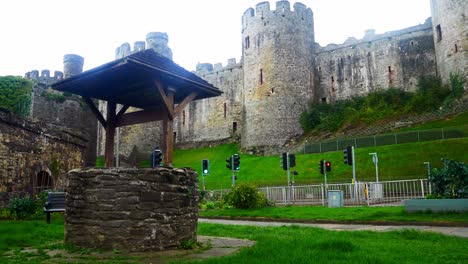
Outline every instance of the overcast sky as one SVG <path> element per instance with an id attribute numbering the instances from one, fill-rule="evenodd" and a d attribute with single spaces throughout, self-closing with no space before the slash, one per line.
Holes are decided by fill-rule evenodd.
<path id="1" fill-rule="evenodd" d="M 129 42 L 133 47 L 133 42 L 145 39 L 146 33 L 153 31 L 167 32 L 169 36 L 169 46 L 173 51 L 174 61 L 189 70 L 194 70 L 197 62 L 226 63 L 228 58 L 240 59 L 241 51 L 241 16 L 248 7 L 255 7 L 259 0 L 111 0 L 0 0 L 0 75 L 21 75 L 35 69 L 62 70 L 63 55 L 70 53 L 79 54 L 85 58 L 85 70 L 98 66 L 114 59 L 115 48 L 124 42 Z M 305 0 L 301 1 L 313 10 L 315 21 L 315 40 L 323 46 L 332 43 L 342 43 L 349 37 L 362 38 L 364 30 L 372 28 L 379 33 L 403 28 L 423 23 L 430 15 L 429 0 Z M 270 1 L 271 9 L 275 7 L 275 2 Z"/>

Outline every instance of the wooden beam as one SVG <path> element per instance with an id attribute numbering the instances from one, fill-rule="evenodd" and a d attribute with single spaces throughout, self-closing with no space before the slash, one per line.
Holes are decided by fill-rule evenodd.
<path id="1" fill-rule="evenodd" d="M 167 166 L 168 149 L 167 140 L 167 134 L 168 120 L 167 113 L 164 113 L 163 124 L 162 139 L 163 143 L 162 147 L 163 159 L 163 165 L 166 166 Z"/>
<path id="2" fill-rule="evenodd" d="M 105 167 L 113 167 L 114 150 L 114 146 L 115 128 L 116 128 L 115 123 L 116 107 L 116 103 L 111 102 L 107 102 L 107 125 L 106 129 L 105 150 Z"/>
<path id="3" fill-rule="evenodd" d="M 178 116 L 186 106 L 189 103 L 195 99 L 198 94 L 195 92 L 193 92 L 185 98 L 184 99 L 181 103 L 178 104 L 174 111 L 174 117 Z"/>
<path id="4" fill-rule="evenodd" d="M 125 113 L 129 108 L 131 106 L 127 105 L 124 105 L 120 110 L 116 116 L 116 122 L 118 121 L 121 116 L 125 114 Z"/>
<path id="5" fill-rule="evenodd" d="M 119 127 L 131 125 L 138 124 L 155 121 L 163 120 L 164 116 L 164 113 L 160 111 L 152 110 L 141 110 L 143 111 L 138 111 L 125 114 L 119 117 L 116 121 L 116 126 Z"/>
<path id="6" fill-rule="evenodd" d="M 172 118 L 173 118 L 174 114 L 173 111 L 173 101 L 172 99 L 172 104 L 170 99 L 164 90 L 163 85 L 160 80 L 155 80 L 155 83 L 156 89 L 163 100 L 165 106 L 168 112 L 169 117 Z"/>
<path id="7" fill-rule="evenodd" d="M 104 118 L 101 113 L 95 105 L 93 101 L 88 97 L 82 97 L 85 102 L 89 107 L 90 109 L 97 119 L 106 130 L 107 124 L 107 123 L 105 119 Z"/>

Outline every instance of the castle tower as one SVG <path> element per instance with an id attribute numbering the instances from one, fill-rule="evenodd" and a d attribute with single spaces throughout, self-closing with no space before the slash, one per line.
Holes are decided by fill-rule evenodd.
<path id="1" fill-rule="evenodd" d="M 147 47 L 148 49 L 152 49 L 154 50 L 163 56 L 168 58 L 172 60 L 173 58 L 172 50 L 168 47 L 168 37 L 167 33 L 159 32 L 151 32 L 146 35 L 146 39 Z"/>
<path id="2" fill-rule="evenodd" d="M 63 74 L 64 74 L 64 78 L 67 78 L 78 74 L 83 72 L 83 70 L 84 58 L 78 55 L 72 54 L 65 54 L 64 57 L 63 61 L 64 65 Z"/>
<path id="3" fill-rule="evenodd" d="M 457 73 L 463 76 L 467 79 L 468 65 L 467 63 L 468 57 L 467 49 L 468 45 L 468 40 L 466 36 L 468 35 L 468 27 L 466 22 L 466 18 L 468 7 L 468 1 L 464 0 L 431 0 L 431 8 L 434 36 L 434 41 L 438 73 L 446 85 L 450 80 L 450 73 Z M 465 81 L 465 91 L 467 84 Z"/>
<path id="4" fill-rule="evenodd" d="M 248 148 L 254 146 L 275 146 L 282 145 L 292 137 L 302 133 L 299 120 L 300 113 L 305 109 L 313 94 L 313 77 L 312 73 L 314 34 L 313 12 L 302 3 L 295 3 L 292 11 L 288 1 L 278 1 L 275 10 L 270 10 L 270 2 L 263 2 L 256 5 L 256 9 L 250 8 L 245 11 L 242 20 L 243 57 L 244 75 L 244 125 L 242 133 L 242 148 Z"/>

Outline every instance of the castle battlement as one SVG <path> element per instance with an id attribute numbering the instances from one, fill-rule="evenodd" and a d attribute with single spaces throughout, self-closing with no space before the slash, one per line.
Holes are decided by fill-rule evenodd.
<path id="1" fill-rule="evenodd" d="M 276 1 L 276 8 L 273 10 L 270 9 L 270 2 L 262 2 L 257 4 L 255 8 L 248 8 L 244 13 L 242 17 L 242 31 L 251 23 L 256 20 L 260 19 L 265 21 L 265 24 L 269 19 L 282 18 L 288 17 L 292 19 L 295 18 L 306 21 L 308 23 L 313 24 L 313 14 L 312 10 L 305 5 L 299 2 L 294 3 L 292 11 L 289 1 Z"/>
<path id="2" fill-rule="evenodd" d="M 127 42 L 124 43 L 120 46 L 116 48 L 115 53 L 115 58 L 117 59 L 125 57 L 137 52 L 141 51 L 146 49 L 146 42 L 144 41 L 137 41 L 133 43 L 135 44 L 134 45 L 132 50 L 131 47 L 129 43 Z"/>
<path id="3" fill-rule="evenodd" d="M 357 39 L 354 37 L 349 37 L 344 43 L 340 44 L 336 44 L 332 43 L 325 46 L 326 47 L 321 47 L 317 44 L 316 51 L 318 54 L 332 52 L 338 50 L 352 48 L 363 45 L 371 45 L 376 42 L 385 41 L 395 37 L 399 37 L 408 34 L 413 34 L 422 31 L 432 31 L 432 23 L 431 18 L 427 18 L 424 24 L 414 26 L 399 30 L 386 32 L 381 34 L 375 34 L 375 30 L 373 29 L 366 30 L 364 35 L 362 39 Z"/>
<path id="4" fill-rule="evenodd" d="M 62 80 L 64 75 L 63 76 L 63 72 L 59 71 L 54 71 L 54 75 L 52 77 L 50 74 L 50 70 L 46 69 L 42 70 L 40 76 L 38 70 L 33 70 L 29 72 L 25 73 L 25 74 L 24 78 L 30 80 L 36 81 L 40 83 L 50 84 L 59 80 Z"/>
<path id="5" fill-rule="evenodd" d="M 232 58 L 228 59 L 227 64 L 225 67 L 220 63 L 215 63 L 214 65 L 210 63 L 199 63 L 196 65 L 196 69 L 194 73 L 200 76 L 204 76 L 221 72 L 226 71 L 231 71 L 236 68 L 242 68 L 242 62 L 237 63 L 236 59 L 235 58 Z"/>

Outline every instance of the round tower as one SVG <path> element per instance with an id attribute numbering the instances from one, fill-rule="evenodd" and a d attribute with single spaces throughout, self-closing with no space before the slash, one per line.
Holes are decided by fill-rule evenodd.
<path id="1" fill-rule="evenodd" d="M 66 54 L 63 59 L 64 67 L 63 72 L 64 78 L 66 78 L 82 73 L 83 71 L 84 58 L 78 55 L 72 54 Z"/>
<path id="2" fill-rule="evenodd" d="M 152 49 L 157 52 L 163 56 L 168 58 L 172 60 L 173 55 L 171 50 L 168 46 L 168 37 L 167 33 L 159 32 L 151 32 L 146 35 L 146 39 L 147 47 L 148 49 Z"/>
<path id="3" fill-rule="evenodd" d="M 437 71 L 443 82 L 448 85 L 450 78 L 450 74 L 458 73 L 467 80 L 468 77 L 468 67 L 466 62 L 468 42 L 467 36 L 468 34 L 468 29 L 465 16 L 468 9 L 468 2 L 465 0 L 431 0 L 431 8 L 434 39 L 437 67 Z M 465 81 L 465 90 L 467 83 Z"/>
<path id="4" fill-rule="evenodd" d="M 311 9 L 300 3 L 295 3 L 292 10 L 288 1 L 278 1 L 275 10 L 270 10 L 269 2 L 263 2 L 256 5 L 256 9 L 250 8 L 246 10 L 242 18 L 243 59 L 244 77 L 244 124 L 242 134 L 242 147 L 247 148 L 255 146 L 277 146 L 282 145 L 292 137 L 303 132 L 299 123 L 299 116 L 312 98 L 313 79 L 312 70 L 313 57 L 314 29 L 313 14 Z"/>

